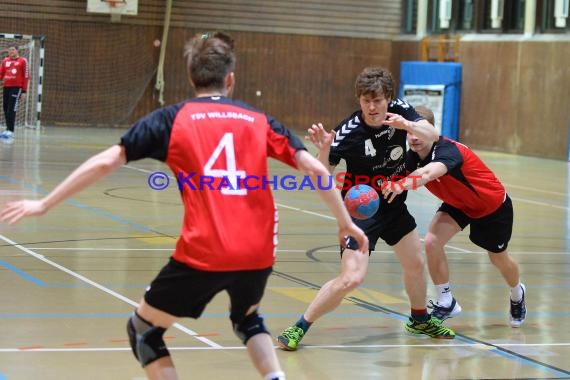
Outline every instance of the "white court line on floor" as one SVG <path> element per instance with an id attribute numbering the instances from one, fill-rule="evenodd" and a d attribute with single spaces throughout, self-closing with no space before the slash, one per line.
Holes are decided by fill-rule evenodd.
<path id="1" fill-rule="evenodd" d="M 538 189 L 534 187 L 530 187 L 518 185 L 515 185 L 503 182 L 503 185 L 507 188 L 513 188 L 541 193 L 560 196 L 567 196 L 567 194 L 562 192 L 557 192 L 548 190 Z"/>
<path id="2" fill-rule="evenodd" d="M 35 252 L 34 251 L 23 246 L 0 234 L 0 239 L 33 257 L 46 263 L 90 285 L 124 302 L 134 307 L 138 307 L 138 303 L 92 280 L 48 259 L 42 255 Z M 206 338 L 199 336 L 199 334 L 177 323 L 172 326 L 179 330 L 210 346 L 218 348 L 222 346 Z"/>
<path id="3" fill-rule="evenodd" d="M 398 348 L 436 348 L 434 349 L 446 348 L 467 347 L 488 350 L 497 347 L 505 348 L 506 347 L 553 347 L 551 346 L 563 347 L 570 346 L 570 342 L 566 343 L 493 343 L 493 345 L 478 343 L 457 343 L 435 344 L 390 344 L 368 345 L 304 345 L 302 349 L 334 349 L 338 348 L 347 349 L 359 349 Z M 102 352 L 125 351 L 132 351 L 129 347 L 96 347 L 92 348 L 0 348 L 0 353 L 27 352 Z M 177 347 L 169 346 L 168 349 L 172 351 L 191 351 L 214 350 L 245 350 L 246 346 L 189 347 Z"/>

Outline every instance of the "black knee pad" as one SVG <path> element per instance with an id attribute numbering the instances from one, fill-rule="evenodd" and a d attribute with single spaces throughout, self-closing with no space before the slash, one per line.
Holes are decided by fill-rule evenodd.
<path id="1" fill-rule="evenodd" d="M 131 347 L 134 355 L 141 364 L 143 368 L 147 365 L 160 358 L 170 355 L 163 338 L 166 329 L 154 326 L 142 318 L 135 312 L 132 317 L 128 320 L 127 326 L 127 330 Z"/>
<path id="2" fill-rule="evenodd" d="M 269 333 L 264 324 L 262 317 L 258 315 L 257 311 L 253 312 L 253 313 L 246 316 L 238 323 L 232 317 L 233 328 L 235 333 L 242 341 L 244 345 L 246 344 L 249 339 L 255 335 L 262 333 L 270 334 Z"/>

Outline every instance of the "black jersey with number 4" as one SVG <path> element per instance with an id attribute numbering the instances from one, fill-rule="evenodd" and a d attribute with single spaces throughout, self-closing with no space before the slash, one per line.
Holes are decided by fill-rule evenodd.
<path id="1" fill-rule="evenodd" d="M 346 173 L 340 173 L 335 176 L 337 182 L 343 189 L 343 196 L 352 185 L 358 183 L 365 183 L 375 188 L 380 195 L 383 183 L 395 176 L 401 176 L 394 179 L 401 179 L 406 175 L 405 156 L 407 131 L 387 126 L 373 127 L 366 125 L 360 109 L 343 121 L 335 128 L 336 135 L 331 147 L 329 158 L 330 165 L 338 165 L 343 158 L 346 163 L 347 169 Z M 424 120 L 409 103 L 401 99 L 395 99 L 388 105 L 388 112 L 398 114 L 411 121 Z M 396 207 L 405 201 L 406 193 L 405 191 L 391 203 L 381 202 L 381 212 Z"/>

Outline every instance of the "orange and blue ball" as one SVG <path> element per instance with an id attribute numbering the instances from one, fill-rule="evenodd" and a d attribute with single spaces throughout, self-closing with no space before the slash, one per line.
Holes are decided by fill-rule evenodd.
<path id="1" fill-rule="evenodd" d="M 378 192 L 370 186 L 362 184 L 358 184 L 350 188 L 346 194 L 344 200 L 345 205 L 350 215 L 354 218 L 362 220 L 370 219 L 378 210 L 380 203 Z"/>

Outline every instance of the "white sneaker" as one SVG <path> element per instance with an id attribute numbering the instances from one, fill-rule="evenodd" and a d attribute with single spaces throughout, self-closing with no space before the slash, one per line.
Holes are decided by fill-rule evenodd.
<path id="1" fill-rule="evenodd" d="M 436 302 L 435 304 L 431 299 L 426 307 L 432 310 L 431 315 L 437 318 L 442 321 L 453 317 L 461 313 L 462 309 L 458 302 L 452 297 L 452 302 L 450 306 L 446 307 L 440 305 Z"/>
<path id="2" fill-rule="evenodd" d="M 522 293 L 522 299 L 517 302 L 510 300 L 510 325 L 514 328 L 518 328 L 522 325 L 525 320 L 526 316 L 526 304 L 525 300 L 526 290 L 525 285 L 521 283 Z"/>
<path id="3" fill-rule="evenodd" d="M 11 144 L 14 142 L 13 133 L 14 132 L 9 131 L 5 131 L 1 134 L 0 135 L 0 140 L 2 140 L 2 142 L 7 144 Z"/>

